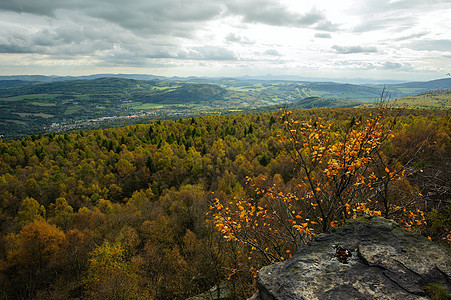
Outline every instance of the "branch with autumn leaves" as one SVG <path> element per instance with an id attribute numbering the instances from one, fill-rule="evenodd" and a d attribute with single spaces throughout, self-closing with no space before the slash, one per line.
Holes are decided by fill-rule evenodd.
<path id="1" fill-rule="evenodd" d="M 217 197 L 209 208 L 216 227 L 227 240 L 241 243 L 249 248 L 249 258 L 258 254 L 268 263 L 283 260 L 292 256 L 302 244 L 307 243 L 316 233 L 325 232 L 360 214 L 381 215 L 395 219 L 407 228 L 411 229 L 425 223 L 424 213 L 418 207 L 414 201 L 400 203 L 388 197 L 390 184 L 405 180 L 406 168 L 399 164 L 389 164 L 382 153 L 383 145 L 393 137 L 392 130 L 396 119 L 388 116 L 388 107 L 382 105 L 374 109 L 367 119 L 353 120 L 345 127 L 332 129 L 332 124 L 325 122 L 319 117 L 310 120 L 302 121 L 293 119 L 290 111 L 281 109 L 281 118 L 285 133 L 279 136 L 282 143 L 296 168 L 298 182 L 294 191 L 289 192 L 281 190 L 276 184 L 270 184 L 265 188 L 255 187 L 256 199 L 237 199 L 223 204 Z M 253 186 L 252 179 L 248 178 L 247 183 Z"/>

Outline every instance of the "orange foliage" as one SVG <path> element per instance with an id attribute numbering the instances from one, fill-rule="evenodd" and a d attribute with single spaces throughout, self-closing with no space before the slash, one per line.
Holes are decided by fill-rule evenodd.
<path id="1" fill-rule="evenodd" d="M 251 255 L 255 252 L 261 254 L 268 263 L 283 260 L 297 250 L 300 245 L 307 242 L 316 232 L 325 232 L 360 214 L 392 216 L 408 229 L 425 224 L 424 213 L 418 209 L 414 212 L 407 209 L 408 205 L 403 206 L 402 210 L 390 203 L 388 197 L 383 198 L 383 203 L 379 205 L 378 200 L 372 198 L 388 192 L 389 185 L 392 181 L 401 180 L 405 175 L 402 169 L 385 163 L 381 154 L 381 149 L 384 143 L 394 136 L 391 132 L 394 122 L 387 117 L 387 108 L 377 108 L 366 120 L 357 121 L 353 118 L 350 125 L 338 129 L 332 129 L 332 124 L 324 123 L 321 118 L 301 122 L 291 118 L 291 111 L 282 111 L 282 119 L 287 136 L 281 136 L 281 141 L 296 166 L 299 182 L 296 193 L 289 193 L 279 190 L 275 183 L 264 188 L 255 188 L 257 199 L 235 199 L 223 204 L 217 197 L 210 207 L 216 227 L 228 241 L 236 241 L 249 247 Z M 380 165 L 385 173 L 377 172 Z"/>

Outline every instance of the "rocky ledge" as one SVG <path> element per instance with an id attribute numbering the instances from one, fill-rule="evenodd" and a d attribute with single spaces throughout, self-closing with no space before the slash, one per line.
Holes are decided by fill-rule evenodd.
<path id="1" fill-rule="evenodd" d="M 402 228 L 394 222 L 380 217 L 359 217 L 338 228 L 332 233 L 319 235 L 308 245 L 304 247 L 292 258 L 284 262 L 273 264 L 262 268 L 258 274 L 258 284 L 259 292 L 250 299 L 256 300 L 325 299 L 429 299 L 425 296 L 424 288 L 431 283 L 437 283 L 451 292 L 451 257 L 449 251 L 431 242 L 419 234 L 413 233 Z"/>

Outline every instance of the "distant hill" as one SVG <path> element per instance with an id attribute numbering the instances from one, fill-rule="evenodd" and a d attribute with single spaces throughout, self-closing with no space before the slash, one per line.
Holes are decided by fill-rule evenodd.
<path id="1" fill-rule="evenodd" d="M 427 90 L 440 89 L 446 89 L 451 87 L 451 78 L 447 78 L 421 82 L 404 82 L 392 80 L 371 80 L 358 78 L 354 79 L 311 78 L 292 75 L 282 76 L 269 75 L 259 76 L 223 77 L 197 77 L 193 76 L 187 77 L 169 77 L 145 74 L 94 74 L 85 76 L 59 76 L 27 75 L 0 76 L 0 81 L 5 80 L 15 80 L 39 82 L 71 81 L 78 80 L 106 78 L 118 78 L 140 80 L 152 80 L 169 81 L 218 84 L 222 82 L 227 82 L 234 85 L 239 85 L 243 83 L 256 82 L 276 84 L 289 82 L 294 83 L 302 83 L 316 86 L 316 84 L 333 86 L 345 84 L 349 85 L 348 89 L 353 86 L 374 88 L 379 91 L 385 86 L 392 92 L 392 96 L 397 97 L 403 96 L 407 94 L 417 94 Z"/>
<path id="2" fill-rule="evenodd" d="M 393 105 L 400 107 L 413 108 L 417 108 L 434 109 L 432 108 L 441 109 L 451 109 L 451 89 L 440 89 L 436 90 L 433 90 L 421 93 L 417 95 L 406 96 L 396 99 L 392 101 Z"/>
<path id="3" fill-rule="evenodd" d="M 389 87 L 394 88 L 406 88 L 421 89 L 425 89 L 429 90 L 438 89 L 451 88 L 451 78 L 443 78 L 445 79 L 441 79 L 425 82 L 413 82 L 398 84 L 389 85 Z"/>
<path id="4" fill-rule="evenodd" d="M 155 93 L 143 98 L 146 102 L 159 103 L 174 104 L 193 103 L 200 104 L 206 102 L 212 103 L 216 100 L 225 100 L 225 98 L 231 94 L 228 90 L 216 85 L 208 84 L 185 84 L 173 89 L 169 89 L 164 91 L 160 93 Z"/>
<path id="5" fill-rule="evenodd" d="M 140 74 L 92 74 L 94 75 L 80 76 L 56 76 L 34 75 L 20 75 L 4 76 L 0 76 L 0 80 L 20 80 L 25 81 L 40 82 L 42 83 L 47 82 L 66 81 L 70 81 L 88 79 L 111 78 L 119 78 L 141 80 L 157 80 L 161 79 L 162 80 L 169 79 L 168 77 L 152 75 Z"/>
<path id="6" fill-rule="evenodd" d="M 329 107 L 344 108 L 348 108 L 360 106 L 366 103 L 357 100 L 343 99 L 329 99 L 317 97 L 308 97 L 293 104 L 293 109 L 301 109 L 322 108 Z"/>
<path id="7" fill-rule="evenodd" d="M 379 85 L 360 85 L 329 82 L 309 82 L 248 80 L 229 78 L 185 78 L 181 80 L 169 80 L 143 75 L 126 75 L 130 77 L 153 78 L 152 80 L 142 80 L 126 78 L 88 76 L 92 79 L 75 79 L 71 77 L 49 77 L 34 75 L 26 76 L 0 77 L 0 136 L 11 138 L 34 132 L 40 132 L 54 128 L 72 129 L 102 122 L 107 118 L 108 122 L 122 118 L 134 118 L 151 115 L 153 119 L 185 117 L 193 115 L 215 114 L 240 111 L 277 109 L 288 103 L 296 108 L 343 107 L 352 107 L 373 102 L 379 98 L 384 87 Z M 390 92 L 392 99 L 423 93 L 431 89 L 449 89 L 451 85 L 451 78 L 424 82 L 416 82 L 388 85 L 384 88 Z M 417 104 L 404 104 L 414 107 L 433 107 L 448 108 L 447 95 L 431 96 L 426 94 L 415 100 Z M 435 101 L 440 104 L 431 104 Z"/>
<path id="8" fill-rule="evenodd" d="M 60 81 L 36 84 L 19 87 L 12 89 L 0 91 L 1 95 L 8 97 L 12 96 L 23 95 L 52 94 L 82 94 L 86 95 L 95 94 L 102 94 L 109 95 L 117 93 L 125 93 L 132 90 L 139 90 L 144 87 L 151 85 L 153 83 L 146 82 L 142 82 L 135 80 L 116 78 L 102 78 L 98 79 L 65 81 Z"/>
<path id="9" fill-rule="evenodd" d="M 29 86 L 35 83 L 32 81 L 14 80 L 0 80 L 0 88 L 10 87 L 25 86 Z"/>

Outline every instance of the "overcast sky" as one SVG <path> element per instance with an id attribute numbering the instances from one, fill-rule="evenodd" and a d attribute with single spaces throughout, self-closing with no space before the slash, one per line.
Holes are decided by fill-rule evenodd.
<path id="1" fill-rule="evenodd" d="M 98 73 L 135 73 L 171 76 L 205 76 L 276 75 L 296 75 L 310 77 L 389 79 L 408 80 L 428 80 L 446 77 L 451 70 L 451 0 L 314 0 L 99 0 L 0 0 L 0 75 L 36 74 L 53 75 L 86 75 Z"/>

